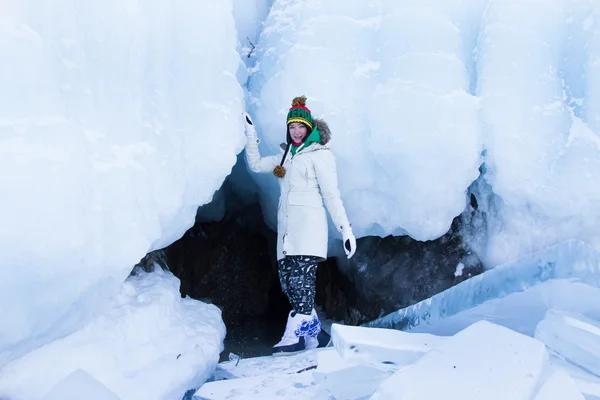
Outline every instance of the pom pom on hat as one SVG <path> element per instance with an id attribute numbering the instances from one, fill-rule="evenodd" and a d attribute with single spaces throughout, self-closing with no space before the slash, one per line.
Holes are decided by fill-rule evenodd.
<path id="1" fill-rule="evenodd" d="M 306 96 L 302 95 L 304 96 L 295 97 L 292 101 L 292 106 L 306 106 L 306 100 L 307 100 Z"/>

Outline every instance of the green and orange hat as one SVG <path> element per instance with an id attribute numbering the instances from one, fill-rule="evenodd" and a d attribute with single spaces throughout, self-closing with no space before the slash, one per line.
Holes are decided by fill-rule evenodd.
<path id="1" fill-rule="evenodd" d="M 295 122 L 299 122 L 305 124 L 312 130 L 314 127 L 314 125 L 310 109 L 306 108 L 306 102 L 307 98 L 304 96 L 295 97 L 292 101 L 292 105 L 288 113 L 286 125 Z"/>

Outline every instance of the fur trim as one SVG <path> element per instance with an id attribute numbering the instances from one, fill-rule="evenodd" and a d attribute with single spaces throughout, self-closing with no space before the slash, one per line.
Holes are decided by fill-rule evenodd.
<path id="1" fill-rule="evenodd" d="M 318 129 L 320 133 L 321 137 L 321 145 L 324 145 L 328 143 L 331 139 L 331 132 L 326 122 L 325 121 L 320 119 L 314 118 L 313 121 Z"/>

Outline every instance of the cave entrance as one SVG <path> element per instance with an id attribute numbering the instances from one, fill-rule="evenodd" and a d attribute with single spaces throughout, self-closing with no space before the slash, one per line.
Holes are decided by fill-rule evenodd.
<path id="1" fill-rule="evenodd" d="M 231 352 L 243 357 L 268 355 L 283 333 L 290 305 L 280 286 L 277 270 L 276 253 L 276 233 L 267 226 L 258 198 L 259 190 L 247 171 L 241 154 L 232 172 L 215 194 L 212 202 L 199 208 L 194 226 L 187 231 L 180 240 L 160 251 L 161 260 L 181 282 L 181 295 L 218 305 L 227 328 L 225 347 L 220 359 L 226 360 Z M 471 244 L 486 227 L 486 217 L 472 196 L 464 212 L 455 218 L 448 232 L 438 239 L 421 242 L 406 236 L 390 236 L 383 238 L 371 236 L 361 238 L 358 251 L 351 261 L 331 258 L 320 264 L 317 273 L 316 307 L 326 328 L 331 321 L 341 321 L 349 325 L 359 325 L 428 298 L 483 271 L 478 254 Z M 331 244 L 341 249 L 341 240 Z"/>
<path id="2" fill-rule="evenodd" d="M 227 328 L 223 358 L 231 352 L 244 357 L 270 354 L 270 347 L 277 342 L 283 330 L 290 307 L 286 297 L 281 291 L 274 258 L 269 250 L 275 239 L 262 220 L 262 215 L 259 205 L 255 204 L 240 209 L 220 222 L 198 222 L 179 240 L 165 249 L 170 270 L 181 280 L 181 294 L 216 305 L 222 310 L 222 316 Z"/>
<path id="3" fill-rule="evenodd" d="M 281 339 L 291 306 L 280 286 L 277 270 L 276 253 L 276 233 L 267 227 L 258 199 L 258 189 L 251 187 L 254 183 L 246 171 L 244 161 L 240 157 L 230 176 L 226 179 L 222 187 L 216 192 L 212 202 L 199 208 L 194 225 L 179 240 L 162 250 L 164 261 L 172 273 L 181 280 L 181 296 L 188 296 L 218 306 L 222 312 L 222 317 L 227 328 L 224 350 L 220 360 L 227 360 L 231 352 L 243 357 L 270 355 L 273 345 Z M 335 260 L 331 259 L 319 266 L 317 305 L 325 303 L 329 291 L 320 286 L 320 281 L 330 283 L 333 277 L 338 276 L 337 271 L 323 271 L 336 267 Z M 240 182 L 247 186 L 240 190 Z"/>
<path id="4" fill-rule="evenodd" d="M 221 361 L 228 359 L 230 352 L 243 357 L 270 355 L 272 346 L 280 340 L 291 306 L 281 288 L 278 276 L 275 251 L 276 236 L 264 223 L 259 204 L 253 204 L 240 209 L 220 222 L 196 223 L 182 238 L 165 249 L 166 263 L 173 274 L 181 280 L 181 295 L 214 304 L 220 308 L 227 331 Z M 317 283 L 317 307 L 322 311 L 327 304 L 334 309 L 334 296 L 344 298 L 342 286 L 334 284 L 340 275 L 334 258 L 319 264 Z"/>

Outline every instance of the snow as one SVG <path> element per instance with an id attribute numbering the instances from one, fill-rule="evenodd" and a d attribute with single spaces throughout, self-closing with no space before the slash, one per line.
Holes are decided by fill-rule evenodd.
<path id="1" fill-rule="evenodd" d="M 287 400 L 300 400 L 310 398 L 315 394 L 317 390 L 312 373 L 309 371 L 298 374 L 289 374 L 278 372 L 274 372 L 268 375 L 263 375 L 255 377 L 241 378 L 230 381 L 229 380 L 213 382 L 202 387 L 194 394 L 193 400 L 215 400 L 238 399 L 257 400 L 283 398 Z"/>
<path id="2" fill-rule="evenodd" d="M 456 269 L 453 276 L 458 277 L 463 275 L 464 267 L 465 267 L 463 263 L 461 262 L 457 264 Z"/>
<path id="3" fill-rule="evenodd" d="M 120 400 L 116 395 L 84 371 L 79 368 L 55 386 L 42 400 L 78 400 L 84 397 L 89 400 Z"/>
<path id="4" fill-rule="evenodd" d="M 331 330 L 334 348 L 294 355 L 288 365 L 280 358 L 267 357 L 224 363 L 227 374 L 217 373 L 225 381 L 206 383 L 195 395 L 197 399 L 288 398 L 311 398 L 319 400 L 348 399 L 420 399 L 445 398 L 452 400 L 485 399 L 560 400 L 594 400 L 600 397 L 598 338 L 600 334 L 600 253 L 582 242 L 568 241 L 516 261 L 502 265 L 461 283 L 431 298 L 368 324 L 373 327 L 355 327 L 333 324 Z M 405 330 L 401 331 L 374 327 L 389 327 Z M 312 378 L 306 375 L 312 370 Z"/>
<path id="5" fill-rule="evenodd" d="M 223 362 L 219 364 L 210 380 L 217 381 L 271 374 L 275 372 L 294 373 L 308 369 L 313 368 L 317 365 L 317 358 L 323 350 L 319 349 L 299 353 L 286 357 L 273 357 L 269 356 L 265 357 L 241 358 L 237 360 Z"/>
<path id="6" fill-rule="evenodd" d="M 208 202 L 230 171 L 245 143 L 241 118 L 244 94 L 236 76 L 240 66 L 244 69 L 236 49 L 237 42 L 231 1 L 222 1 L 209 5 L 188 0 L 171 3 L 162 1 L 126 2 L 115 0 L 82 6 L 79 2 L 52 0 L 43 3 L 9 0 L 0 5 L 0 62 L 2 66 L 0 106 L 0 201 L 0 316 L 0 366 L 36 347 L 70 333 L 104 311 L 104 303 L 117 292 L 132 268 L 147 252 L 173 243 L 193 224 L 197 207 Z"/>
<path id="7" fill-rule="evenodd" d="M 44 345 L 9 363 L 0 369 L 0 397 L 18 400 L 55 399 L 58 394 L 70 393 L 77 398 L 89 397 L 83 388 L 93 386 L 89 377 L 71 373 L 81 369 L 121 400 L 152 399 L 159 400 L 181 398 L 188 389 L 198 387 L 212 375 L 224 345 L 225 329 L 219 308 L 188 298 L 181 298 L 179 290 L 179 280 L 170 273 L 160 271 L 133 276 L 123 284 L 119 293 L 111 300 L 106 313 L 98 317 L 80 330 Z M 53 394 L 45 396 L 51 389 Z"/>
<path id="8" fill-rule="evenodd" d="M 552 374 L 542 386 L 534 399 L 535 400 L 553 400 L 558 399 L 581 400 L 585 400 L 584 396 L 579 390 L 573 380 L 564 372 L 560 370 L 553 370 Z"/>
<path id="9" fill-rule="evenodd" d="M 341 400 L 423 399 L 446 398 L 450 400 L 487 399 L 544 400 L 564 399 L 573 400 L 594 399 L 593 382 L 583 380 L 592 377 L 571 364 L 566 367 L 549 354 L 544 343 L 504 327 L 485 321 L 479 321 L 447 338 L 428 335 L 359 327 L 350 327 L 334 324 L 332 331 L 345 340 L 345 346 L 309 351 L 288 357 L 262 357 L 222 363 L 219 369 L 228 370 L 227 376 L 219 374 L 221 380 L 206 383 L 192 397 L 201 400 L 281 398 L 290 399 Z M 387 339 L 396 336 L 396 341 L 385 340 L 379 346 L 393 351 L 404 343 L 410 348 L 427 336 L 430 347 L 419 357 L 405 364 L 375 364 L 369 361 L 378 358 L 379 348 L 360 346 L 370 341 L 374 342 L 385 336 L 387 331 Z M 355 345 L 365 356 L 357 359 L 352 351 L 339 351 Z"/>
<path id="10" fill-rule="evenodd" d="M 211 381 L 200 387 L 194 394 L 193 399 L 203 400 L 250 399 L 265 399 L 284 398 L 288 400 L 298 400 L 310 398 L 318 393 L 318 387 L 312 373 L 317 364 L 317 360 L 323 352 L 333 352 L 332 348 L 310 350 L 286 357 L 274 357 L 270 356 L 241 359 L 237 361 L 229 361 L 219 364 Z"/>

